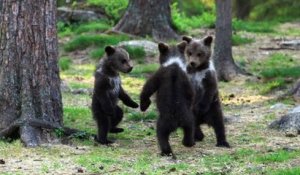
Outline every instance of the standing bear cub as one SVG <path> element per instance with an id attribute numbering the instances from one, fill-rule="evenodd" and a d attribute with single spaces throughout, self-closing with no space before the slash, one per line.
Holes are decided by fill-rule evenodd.
<path id="1" fill-rule="evenodd" d="M 187 42 L 183 42 L 175 46 L 169 46 L 160 42 L 158 46 L 160 54 L 159 59 L 161 66 L 147 81 L 144 86 L 140 96 L 140 107 L 142 111 L 145 111 L 151 103 L 150 98 L 156 91 L 156 102 L 159 113 L 159 117 L 157 123 L 157 136 L 162 156 L 174 156 L 169 142 L 169 135 L 179 127 L 183 128 L 184 133 L 184 137 L 182 142 L 184 146 L 190 147 L 194 145 L 194 126 L 193 115 L 191 111 L 192 100 L 194 95 L 192 87 L 186 74 L 186 67 L 185 63 L 184 50 L 186 46 Z"/>
<path id="2" fill-rule="evenodd" d="M 133 67 L 129 58 L 129 55 L 124 49 L 110 46 L 105 47 L 106 56 L 100 62 L 96 69 L 95 76 L 94 91 L 92 99 L 92 110 L 93 116 L 97 123 L 98 130 L 97 137 L 94 139 L 98 142 L 102 144 L 109 144 L 113 142 L 109 140 L 108 141 L 107 136 L 108 132 L 115 133 L 123 132 L 123 128 L 118 128 L 117 126 L 123 118 L 123 112 L 121 108 L 117 105 L 119 98 L 126 105 L 133 108 L 137 108 L 138 104 L 133 101 L 127 94 L 122 87 L 120 77 L 118 72 L 129 73 Z"/>
<path id="3" fill-rule="evenodd" d="M 221 105 L 218 92 L 216 73 L 213 63 L 211 59 L 211 46 L 213 38 L 210 35 L 200 40 L 195 40 L 190 37 L 184 36 L 182 39 L 188 43 L 188 44 L 185 50 L 185 54 L 187 59 L 187 71 L 189 75 L 190 79 L 195 91 L 195 99 L 193 105 L 193 110 L 196 124 L 195 129 L 195 140 L 200 141 L 204 138 L 204 134 L 201 130 L 200 125 L 205 123 L 213 127 L 216 135 L 217 142 L 216 146 L 223 147 L 231 147 L 226 140 L 225 130 Z"/>

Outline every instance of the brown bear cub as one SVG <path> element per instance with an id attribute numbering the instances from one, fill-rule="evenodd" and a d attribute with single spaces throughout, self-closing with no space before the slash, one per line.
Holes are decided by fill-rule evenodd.
<path id="1" fill-rule="evenodd" d="M 109 140 L 108 141 L 107 136 L 108 132 L 114 133 L 123 132 L 123 128 L 118 128 L 117 126 L 123 118 L 123 112 L 121 108 L 117 105 L 119 99 L 126 105 L 133 108 L 137 108 L 138 104 L 133 101 L 127 94 L 122 87 L 120 77 L 118 72 L 129 73 L 133 67 L 129 58 L 128 53 L 124 49 L 110 46 L 105 47 L 106 56 L 100 62 L 95 73 L 94 93 L 92 99 L 92 110 L 93 116 L 97 123 L 98 131 L 97 137 L 94 139 L 98 142 L 102 144 L 109 144 L 113 142 Z"/>
<path id="2" fill-rule="evenodd" d="M 213 63 L 211 59 L 211 46 L 213 38 L 210 35 L 200 40 L 195 40 L 190 37 L 184 36 L 183 40 L 189 42 L 185 50 L 185 54 L 187 59 L 187 71 L 196 94 L 195 95 L 193 106 L 193 110 L 196 122 L 195 131 L 195 140 L 200 141 L 204 139 L 204 135 L 200 127 L 201 124 L 207 124 L 213 127 L 216 135 L 217 142 L 216 146 L 221 147 L 231 147 L 226 140 L 225 130 L 221 105 L 218 92 L 216 73 Z"/>
<path id="3" fill-rule="evenodd" d="M 160 42 L 158 46 L 160 54 L 159 59 L 161 67 L 146 81 L 140 96 L 140 107 L 142 111 L 145 111 L 151 103 L 150 98 L 156 91 L 156 103 L 159 113 L 159 117 L 157 123 L 157 136 L 162 156 L 174 156 L 169 142 L 169 135 L 179 127 L 183 128 L 184 134 L 183 140 L 182 142 L 184 146 L 190 147 L 194 145 L 194 121 L 191 109 L 192 101 L 194 93 L 186 73 L 186 67 L 184 54 L 184 50 L 186 46 L 187 42 L 183 42 L 174 46 L 169 46 Z"/>

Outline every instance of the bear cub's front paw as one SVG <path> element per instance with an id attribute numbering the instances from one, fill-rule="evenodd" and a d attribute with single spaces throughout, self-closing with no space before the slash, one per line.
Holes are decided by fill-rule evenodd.
<path id="1" fill-rule="evenodd" d="M 114 142 L 107 139 L 99 139 L 96 135 L 94 138 L 95 141 L 103 145 L 108 145 L 114 143 Z"/>
<path id="2" fill-rule="evenodd" d="M 141 111 L 146 111 L 149 106 L 150 106 L 151 102 L 149 99 L 147 100 L 145 100 L 142 104 L 141 102 L 140 107 Z"/>
<path id="3" fill-rule="evenodd" d="M 219 142 L 215 145 L 218 147 L 221 147 L 230 148 L 230 146 L 228 142 L 226 141 L 221 141 L 223 142 Z"/>
<path id="4" fill-rule="evenodd" d="M 116 128 L 111 128 L 110 131 L 110 133 L 119 133 L 124 132 L 124 129 L 123 128 L 119 128 L 115 127 Z"/>

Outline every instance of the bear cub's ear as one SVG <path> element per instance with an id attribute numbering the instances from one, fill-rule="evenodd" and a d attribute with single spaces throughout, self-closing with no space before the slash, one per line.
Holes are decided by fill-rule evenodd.
<path id="1" fill-rule="evenodd" d="M 159 43 L 158 46 L 158 50 L 159 48 L 160 53 L 164 54 L 165 53 L 169 50 L 169 46 L 167 44 L 163 43 Z"/>
<path id="2" fill-rule="evenodd" d="M 186 43 L 190 43 L 192 41 L 192 37 L 188 36 L 184 36 L 183 35 L 182 40 L 188 42 Z"/>
<path id="3" fill-rule="evenodd" d="M 106 46 L 105 49 L 105 51 L 108 56 L 112 55 L 115 51 L 115 48 L 112 46 Z"/>
<path id="4" fill-rule="evenodd" d="M 208 36 L 204 38 L 203 41 L 204 45 L 207 46 L 211 46 L 213 38 L 212 36 Z"/>
<path id="5" fill-rule="evenodd" d="M 177 46 L 180 52 L 183 53 L 184 53 L 185 49 L 187 45 L 187 42 L 185 41 L 182 42 L 177 44 Z"/>

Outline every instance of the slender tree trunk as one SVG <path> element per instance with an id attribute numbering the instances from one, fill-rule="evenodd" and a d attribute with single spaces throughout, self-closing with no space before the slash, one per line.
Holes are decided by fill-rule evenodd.
<path id="1" fill-rule="evenodd" d="M 0 0 L 1 15 L 0 20 L 0 136 L 10 136 L 18 131 L 22 140 L 26 146 L 36 146 L 48 140 L 50 135 L 44 128 L 51 125 L 58 127 L 63 124 L 62 113 L 62 105 L 60 87 L 59 69 L 57 64 L 58 54 L 58 50 L 56 28 L 56 0 Z"/>
<path id="2" fill-rule="evenodd" d="M 238 19 L 246 19 L 249 15 L 252 8 L 251 4 L 251 0 L 235 0 L 234 3 L 234 8 L 235 14 Z"/>
<path id="3" fill-rule="evenodd" d="M 215 0 L 216 4 L 217 17 L 216 22 L 216 34 L 214 50 L 214 55 L 213 57 L 217 72 L 219 80 L 225 81 L 229 81 L 235 77 L 238 73 L 242 73 L 242 72 L 237 66 L 234 62 L 232 55 L 232 44 L 231 40 L 232 36 L 232 28 L 231 5 L 231 0 Z"/>
<path id="4" fill-rule="evenodd" d="M 114 28 L 114 30 L 131 34 L 145 37 L 146 36 L 152 36 L 155 40 L 162 41 L 173 39 L 178 39 L 177 35 L 171 26 L 171 15 L 170 4 L 171 0 L 130 0 L 126 11 L 122 18 Z"/>

